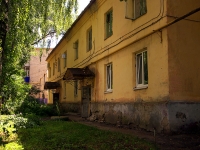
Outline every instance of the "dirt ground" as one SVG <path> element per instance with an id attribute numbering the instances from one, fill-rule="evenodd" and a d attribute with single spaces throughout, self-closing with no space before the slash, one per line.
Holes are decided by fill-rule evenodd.
<path id="1" fill-rule="evenodd" d="M 103 130 L 107 130 L 124 133 L 124 134 L 128 134 L 136 136 L 139 138 L 144 139 L 153 143 L 156 144 L 157 147 L 162 150 L 200 150 L 200 135 L 199 133 L 177 134 L 155 134 L 155 137 L 153 132 L 148 132 L 144 130 L 136 129 L 131 129 L 121 126 L 123 127 L 118 127 L 116 126 L 103 123 L 96 122 L 94 121 L 90 121 L 81 117 L 77 115 L 67 114 L 67 116 L 69 119 L 69 120 L 81 123 L 87 125 L 96 127 Z"/>

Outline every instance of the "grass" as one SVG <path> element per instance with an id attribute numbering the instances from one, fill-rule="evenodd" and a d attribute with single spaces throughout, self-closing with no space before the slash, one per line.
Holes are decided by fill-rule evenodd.
<path id="1" fill-rule="evenodd" d="M 6 145 L 0 146 L 0 150 L 7 146 L 7 149 L 13 149 L 11 146 L 15 147 L 14 150 L 19 150 L 23 149 L 28 150 L 141 150 L 151 150 L 155 149 L 154 145 L 143 140 L 137 138 L 130 135 L 125 135 L 120 133 L 108 131 L 100 130 L 96 128 L 80 124 L 75 122 L 63 121 L 45 121 L 43 125 L 34 128 L 22 129 L 17 130 L 17 138 L 13 139 Z"/>

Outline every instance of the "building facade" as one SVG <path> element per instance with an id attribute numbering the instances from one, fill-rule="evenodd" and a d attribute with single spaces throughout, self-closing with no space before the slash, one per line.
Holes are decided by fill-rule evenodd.
<path id="1" fill-rule="evenodd" d="M 24 78 L 26 83 L 30 84 L 31 86 L 36 88 L 40 90 L 41 92 L 37 94 L 33 95 L 36 96 L 34 97 L 41 100 L 41 102 L 47 103 L 48 99 L 48 93 L 45 89 L 44 91 L 44 85 L 47 80 L 47 64 L 46 59 L 48 55 L 51 51 L 53 49 L 49 49 L 47 53 L 46 49 L 39 48 L 35 48 L 31 53 L 31 57 L 30 60 L 24 67 L 26 74 L 25 78 Z"/>
<path id="2" fill-rule="evenodd" d="M 137 127 L 152 131 L 165 132 L 176 131 L 188 128 L 191 124 L 195 124 L 200 121 L 200 70 L 198 66 L 200 62 L 198 49 L 200 48 L 198 41 L 200 40 L 200 14 L 199 9 L 200 5 L 200 1 L 196 0 L 189 1 L 157 0 L 152 1 L 148 0 L 129 0 L 125 1 L 105 0 L 92 0 L 73 24 L 58 44 L 52 51 L 47 58 L 48 66 L 48 82 L 46 82 L 45 87 L 49 92 L 49 103 L 59 102 L 65 112 L 76 112 L 80 113 L 82 117 L 89 117 L 104 122 L 115 124 L 129 125 L 131 127 Z"/>

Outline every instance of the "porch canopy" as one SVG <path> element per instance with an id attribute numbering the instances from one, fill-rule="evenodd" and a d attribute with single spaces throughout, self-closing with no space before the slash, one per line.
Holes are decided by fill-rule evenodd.
<path id="1" fill-rule="evenodd" d="M 61 86 L 60 85 L 60 84 L 56 82 L 45 82 L 44 89 L 55 89 Z"/>
<path id="2" fill-rule="evenodd" d="M 63 75 L 63 80 L 81 80 L 85 78 L 92 78 L 94 77 L 94 73 L 87 67 L 85 68 L 67 68 L 67 70 L 64 76 Z"/>

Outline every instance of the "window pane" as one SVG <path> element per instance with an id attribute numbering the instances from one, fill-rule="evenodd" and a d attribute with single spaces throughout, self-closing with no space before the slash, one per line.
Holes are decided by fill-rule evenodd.
<path id="1" fill-rule="evenodd" d="M 92 29 L 90 29 L 88 33 L 88 50 L 91 50 L 92 48 Z"/>
<path id="2" fill-rule="evenodd" d="M 106 88 L 108 89 L 112 89 L 112 65 L 110 64 L 111 65 L 107 65 L 106 68 Z"/>
<path id="3" fill-rule="evenodd" d="M 135 6 L 134 10 L 135 8 L 135 13 L 134 18 L 138 18 L 140 15 L 140 0 L 135 0 Z"/>
<path id="4" fill-rule="evenodd" d="M 111 11 L 107 13 L 106 16 L 106 37 L 108 37 L 112 35 L 112 22 L 113 18 L 112 11 Z"/>
<path id="5" fill-rule="evenodd" d="M 60 58 L 58 58 L 58 72 L 60 72 Z"/>
<path id="6" fill-rule="evenodd" d="M 107 68 L 107 89 L 110 89 L 110 65 L 108 65 Z"/>
<path id="7" fill-rule="evenodd" d="M 146 51 L 144 52 L 143 53 L 143 61 L 144 75 L 144 84 L 148 84 L 148 66 L 147 55 L 147 51 Z"/>
<path id="8" fill-rule="evenodd" d="M 138 54 L 137 57 L 137 84 L 142 84 L 142 53 L 140 54 Z"/>
<path id="9" fill-rule="evenodd" d="M 53 63 L 53 76 L 55 73 L 55 63 Z"/>
<path id="10" fill-rule="evenodd" d="M 140 16 L 146 13 L 147 12 L 146 5 L 146 0 L 140 0 Z"/>
<path id="11" fill-rule="evenodd" d="M 64 52 L 64 59 L 63 57 L 64 65 L 64 69 L 66 67 L 67 63 L 67 54 L 68 53 Z"/>
<path id="12" fill-rule="evenodd" d="M 77 40 L 74 44 L 74 51 L 75 55 L 74 58 L 75 60 L 78 59 L 78 47 L 79 45 Z"/>

